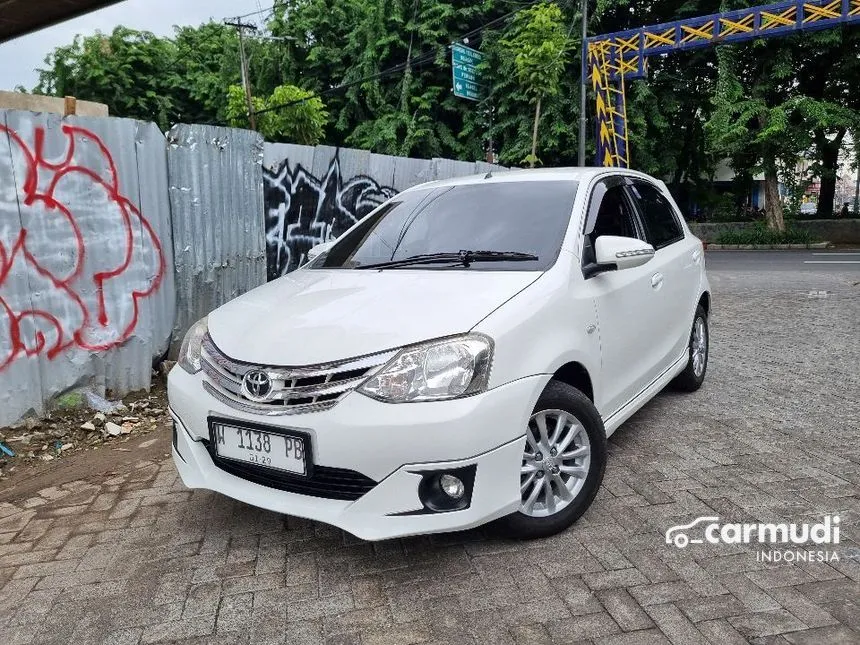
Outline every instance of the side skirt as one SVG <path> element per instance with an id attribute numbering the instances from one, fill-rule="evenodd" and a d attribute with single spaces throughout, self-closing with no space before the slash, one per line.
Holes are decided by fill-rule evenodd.
<path id="1" fill-rule="evenodd" d="M 686 349 L 682 355 L 666 370 L 638 394 L 605 420 L 604 424 L 607 438 L 611 436 L 619 426 L 664 388 L 679 374 L 684 370 L 689 360 L 689 349 Z"/>

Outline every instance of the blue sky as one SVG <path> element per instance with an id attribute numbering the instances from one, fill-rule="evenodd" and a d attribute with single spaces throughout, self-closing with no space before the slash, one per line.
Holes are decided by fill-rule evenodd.
<path id="1" fill-rule="evenodd" d="M 98 30 L 108 32 L 120 24 L 137 29 L 151 31 L 160 35 L 170 35 L 173 31 L 173 25 L 197 25 L 210 19 L 221 20 L 226 17 L 239 15 L 271 7 L 272 0 L 126 0 L 116 5 L 5 43 L 0 46 L 0 90 L 11 90 L 20 84 L 31 90 L 39 78 L 34 69 L 42 67 L 45 56 L 57 46 L 69 44 L 76 34 L 91 34 Z"/>

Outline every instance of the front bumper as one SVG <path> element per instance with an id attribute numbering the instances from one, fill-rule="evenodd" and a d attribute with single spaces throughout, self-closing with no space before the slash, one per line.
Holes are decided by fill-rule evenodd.
<path id="1" fill-rule="evenodd" d="M 524 445 L 524 430 L 534 406 L 549 377 L 540 375 L 515 381 L 476 396 L 452 401 L 405 404 L 385 404 L 356 393 L 349 394 L 331 410 L 294 416 L 264 417 L 244 413 L 224 405 L 204 391 L 200 375 L 190 375 L 177 367 L 169 375 L 169 396 L 176 429 L 174 462 L 187 487 L 209 489 L 258 507 L 331 524 L 364 539 L 374 540 L 471 528 L 516 511 L 520 504 L 519 474 Z M 211 415 L 299 430 L 310 435 L 315 465 L 356 471 L 378 483 L 356 501 L 329 499 L 279 490 L 231 474 L 215 465 L 205 443 L 209 435 L 207 420 Z M 427 512 L 418 495 L 421 472 L 477 466 L 470 506 L 462 510 L 435 513 Z"/>

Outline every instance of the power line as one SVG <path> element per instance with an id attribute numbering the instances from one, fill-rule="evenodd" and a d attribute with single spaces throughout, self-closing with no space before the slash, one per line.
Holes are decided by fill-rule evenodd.
<path id="1" fill-rule="evenodd" d="M 255 11 L 250 12 L 246 14 L 236 17 L 237 20 L 240 20 L 259 15 L 266 13 L 273 13 L 279 7 L 280 3 L 274 2 L 272 6 L 266 9 L 261 8 Z M 256 6 L 260 7 L 259 1 Z"/>

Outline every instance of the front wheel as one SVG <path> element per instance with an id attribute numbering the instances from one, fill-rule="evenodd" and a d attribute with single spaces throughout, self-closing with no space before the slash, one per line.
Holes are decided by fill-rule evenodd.
<path id="1" fill-rule="evenodd" d="M 528 539 L 551 536 L 567 528 L 589 508 L 602 481 L 606 462 L 606 438 L 602 419 L 591 401 L 576 388 L 558 381 L 551 381 L 539 398 L 526 430 L 526 442 L 520 472 L 520 486 L 522 501 L 519 511 L 498 521 L 499 528 L 506 534 L 516 538 Z"/>
<path id="2" fill-rule="evenodd" d="M 709 354 L 709 331 L 707 314 L 702 307 L 698 306 L 695 315 L 689 341 L 689 357 L 687 367 L 673 380 L 672 384 L 676 389 L 692 393 L 700 388 L 704 380 L 707 369 Z"/>

